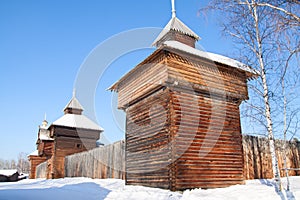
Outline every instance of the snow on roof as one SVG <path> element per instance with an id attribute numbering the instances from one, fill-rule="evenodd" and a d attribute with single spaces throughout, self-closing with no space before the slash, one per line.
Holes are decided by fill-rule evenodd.
<path id="1" fill-rule="evenodd" d="M 27 155 L 29 156 L 38 156 L 38 150 L 36 150 L 31 153 Z"/>
<path id="2" fill-rule="evenodd" d="M 69 102 L 65 107 L 64 110 L 68 108 L 76 109 L 80 110 L 84 110 L 82 105 L 81 105 L 78 100 L 74 95 L 71 100 Z"/>
<path id="3" fill-rule="evenodd" d="M 6 170 L 5 168 L 4 170 L 0 170 L 0 175 L 10 176 L 16 173 L 17 171 L 17 169 L 8 169 Z"/>
<path id="4" fill-rule="evenodd" d="M 171 31 L 171 30 L 179 32 L 185 35 L 187 35 L 193 37 L 197 40 L 198 40 L 201 38 L 195 33 L 180 20 L 176 17 L 172 17 L 171 19 L 162 31 L 158 36 L 153 43 L 153 45 L 156 45 L 157 42 L 164 37 L 167 33 Z"/>
<path id="5" fill-rule="evenodd" d="M 50 131 L 46 129 L 42 128 L 40 128 L 39 137 L 40 140 L 53 140 L 53 138 L 49 138 L 51 137 L 48 135 L 50 135 Z"/>
<path id="6" fill-rule="evenodd" d="M 41 135 L 40 135 L 39 139 L 42 140 L 54 140 L 54 139 L 49 137 L 49 136 L 43 134 Z"/>
<path id="7" fill-rule="evenodd" d="M 83 115 L 69 114 L 65 114 L 60 118 L 52 123 L 52 125 L 62 126 L 66 127 L 79 128 L 96 130 L 103 131 L 103 128 L 102 128 L 97 124 L 85 116 Z"/>
<path id="8" fill-rule="evenodd" d="M 177 41 L 165 41 L 163 44 L 163 46 L 173 49 L 178 50 L 197 56 L 213 61 L 218 63 L 223 64 L 240 69 L 241 70 L 251 73 L 255 75 L 259 75 L 259 73 L 255 70 L 248 66 L 236 60 L 220 55 L 212 53 L 199 50 L 184 44 Z"/>

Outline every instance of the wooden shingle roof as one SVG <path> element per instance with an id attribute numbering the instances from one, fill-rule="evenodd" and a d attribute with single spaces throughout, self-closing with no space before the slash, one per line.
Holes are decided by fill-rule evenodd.
<path id="1" fill-rule="evenodd" d="M 175 16 L 174 15 L 162 31 L 154 41 L 152 45 L 155 46 L 157 46 L 157 43 L 166 35 L 171 31 L 175 31 L 181 33 L 181 34 L 189 36 L 194 38 L 199 41 L 200 37 L 187 26 L 180 20 Z"/>
<path id="2" fill-rule="evenodd" d="M 84 110 L 84 109 L 83 107 L 75 96 L 74 94 L 72 98 L 65 107 L 64 110 L 68 108 L 73 109 Z"/>

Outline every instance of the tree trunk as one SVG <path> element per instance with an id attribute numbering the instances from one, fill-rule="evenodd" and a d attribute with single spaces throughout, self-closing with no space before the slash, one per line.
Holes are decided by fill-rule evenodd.
<path id="1" fill-rule="evenodd" d="M 268 137 L 270 149 L 270 151 L 272 159 L 272 164 L 273 174 L 276 184 L 276 190 L 281 192 L 282 188 L 282 187 L 279 170 L 278 161 L 275 150 L 275 145 L 274 140 L 272 119 L 271 114 L 271 110 L 269 100 L 269 91 L 267 83 L 266 71 L 263 59 L 262 44 L 262 40 L 260 34 L 259 27 L 259 23 L 257 11 L 256 6 L 250 6 L 249 4 L 249 9 L 251 9 L 254 20 L 254 23 L 256 34 L 257 50 L 256 55 L 257 55 L 261 71 L 261 77 L 263 85 L 263 96 L 265 107 L 265 115 L 267 123 Z"/>

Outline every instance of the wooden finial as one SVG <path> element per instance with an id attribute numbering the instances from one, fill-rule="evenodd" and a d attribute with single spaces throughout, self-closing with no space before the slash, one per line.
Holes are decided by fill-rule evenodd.
<path id="1" fill-rule="evenodd" d="M 175 4 L 175 0 L 171 0 L 172 4 L 172 18 L 175 18 L 176 16 Z"/>

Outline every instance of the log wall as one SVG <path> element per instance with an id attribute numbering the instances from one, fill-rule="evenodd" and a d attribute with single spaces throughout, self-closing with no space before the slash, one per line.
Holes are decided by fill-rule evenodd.
<path id="1" fill-rule="evenodd" d="M 183 35 L 173 30 L 171 30 L 171 31 L 158 41 L 157 42 L 156 46 L 162 46 L 165 41 L 169 41 L 173 40 L 178 41 L 182 43 L 195 48 L 195 38 L 185 35 Z"/>
<path id="2" fill-rule="evenodd" d="M 170 122 L 170 91 L 162 89 L 154 94 L 130 107 L 127 109 L 126 124 L 126 184 L 135 185 L 139 185 L 157 187 L 168 189 L 171 187 L 172 182 L 170 178 L 172 158 L 172 149 L 170 129 L 169 130 Z"/>
<path id="3" fill-rule="evenodd" d="M 112 178 L 125 179 L 125 141 L 120 141 L 113 144 L 102 147 L 99 147 L 89 151 L 85 152 L 79 153 L 65 157 L 65 177 L 86 177 L 103 179 L 108 178 Z"/>
<path id="4" fill-rule="evenodd" d="M 53 175 L 49 174 L 48 177 L 51 178 L 62 178 L 64 177 L 65 165 L 64 161 L 66 156 L 74 154 L 81 152 L 87 151 L 88 149 L 92 149 L 96 147 L 96 143 L 95 139 L 76 138 L 61 136 L 57 136 L 55 139 L 55 147 L 54 154 L 51 159 L 51 163 L 52 167 L 51 168 L 51 172 Z"/>
<path id="5" fill-rule="evenodd" d="M 55 126 L 53 128 L 53 136 L 61 136 L 68 137 L 79 138 L 77 137 L 88 139 L 92 139 L 96 141 L 99 139 L 100 135 L 100 131 L 98 130 L 84 129 L 67 127 Z M 95 144 L 96 146 L 95 142 L 94 145 L 90 148 L 95 148 Z"/>
<path id="6" fill-rule="evenodd" d="M 119 87 L 122 88 L 119 92 L 118 97 L 118 108 L 125 108 L 129 104 L 146 95 L 151 91 L 161 86 L 167 79 L 167 67 L 164 61 L 164 55 L 159 55 L 155 58 L 157 59 L 157 63 L 152 63 L 148 61 L 143 62 L 137 66 L 137 70 L 136 70 L 130 75 L 125 77 L 125 79 L 128 84 L 124 84 L 120 83 Z M 140 77 L 137 79 L 134 77 Z"/>
<path id="7" fill-rule="evenodd" d="M 190 188 L 202 188 L 225 187 L 230 185 L 243 183 L 243 167 L 242 144 L 240 131 L 239 108 L 239 104 L 223 99 L 217 99 L 197 93 L 180 92 L 172 89 L 165 88 L 152 94 L 152 95 L 130 107 L 126 111 L 127 115 L 126 130 L 126 169 L 127 173 L 126 180 L 126 184 L 150 186 L 174 190 L 182 190 Z"/>
<path id="8" fill-rule="evenodd" d="M 126 138 L 126 169 L 127 173 L 126 184 L 152 186 L 175 190 L 181 190 L 198 187 L 206 188 L 226 186 L 234 184 L 239 184 L 243 182 L 243 167 L 242 144 L 240 131 L 239 108 L 237 103 L 227 102 L 223 99 L 212 99 L 199 94 L 192 94 L 165 89 L 162 89 L 127 109 Z"/>
<path id="9" fill-rule="evenodd" d="M 181 85 L 188 84 L 196 89 L 199 89 L 208 91 L 212 94 L 213 93 L 222 93 L 226 92 L 230 96 L 240 98 L 243 100 L 248 99 L 248 95 L 246 79 L 246 74 L 233 68 L 226 67 L 215 63 L 200 59 L 193 58 L 186 56 L 182 53 L 174 54 L 176 53 L 167 53 L 168 78 L 168 82 L 172 82 L 176 81 Z"/>
<path id="10" fill-rule="evenodd" d="M 54 143 L 53 141 L 40 141 L 38 145 L 38 155 L 40 156 L 44 156 L 48 157 L 52 156 L 53 151 Z"/>
<path id="11" fill-rule="evenodd" d="M 171 113 L 171 131 L 173 147 L 173 153 L 176 157 L 174 158 L 172 179 L 174 180 L 171 189 L 176 190 L 182 190 L 194 188 L 208 188 L 225 187 L 237 184 L 242 184 L 244 180 L 243 175 L 243 159 L 242 142 L 239 113 L 239 104 L 224 99 L 214 98 L 200 94 L 195 94 L 183 92 L 172 91 L 171 96 L 172 100 Z"/>
<path id="12" fill-rule="evenodd" d="M 254 136 L 244 135 L 243 138 L 243 142 L 244 158 L 245 162 L 244 167 L 244 175 L 245 179 L 252 179 L 271 178 L 273 177 L 273 173 L 271 161 L 271 157 L 269 148 L 269 144 L 267 138 Z M 287 143 L 286 147 L 287 157 L 287 168 L 300 168 L 300 142 L 293 141 Z M 276 154 L 278 159 L 279 169 L 281 169 L 281 176 L 285 176 L 284 167 L 284 141 L 280 140 L 276 140 L 275 144 L 276 146 Z M 300 171 L 290 170 L 289 173 L 290 176 L 300 175 Z"/>
<path id="13" fill-rule="evenodd" d="M 187 86 L 191 89 L 204 91 L 213 94 L 219 94 L 223 95 L 225 91 L 227 95 L 236 99 L 243 100 L 248 99 L 247 82 L 247 78 L 246 73 L 240 70 L 203 59 L 193 58 L 181 52 L 175 52 L 163 51 L 152 55 L 144 61 L 138 65 L 130 72 L 118 81 L 111 89 L 118 91 L 118 109 L 124 109 L 144 98 L 155 90 L 165 86 L 169 86 L 174 84 Z"/>
<path id="14" fill-rule="evenodd" d="M 96 130 L 83 129 L 63 127 L 57 126 L 53 126 L 51 132 L 54 137 L 54 146 L 51 158 L 49 160 L 49 164 L 47 172 L 47 178 L 61 178 L 65 177 L 65 165 L 64 161 L 66 156 L 93 149 L 96 147 L 96 142 L 99 138 L 100 134 L 100 131 Z"/>

